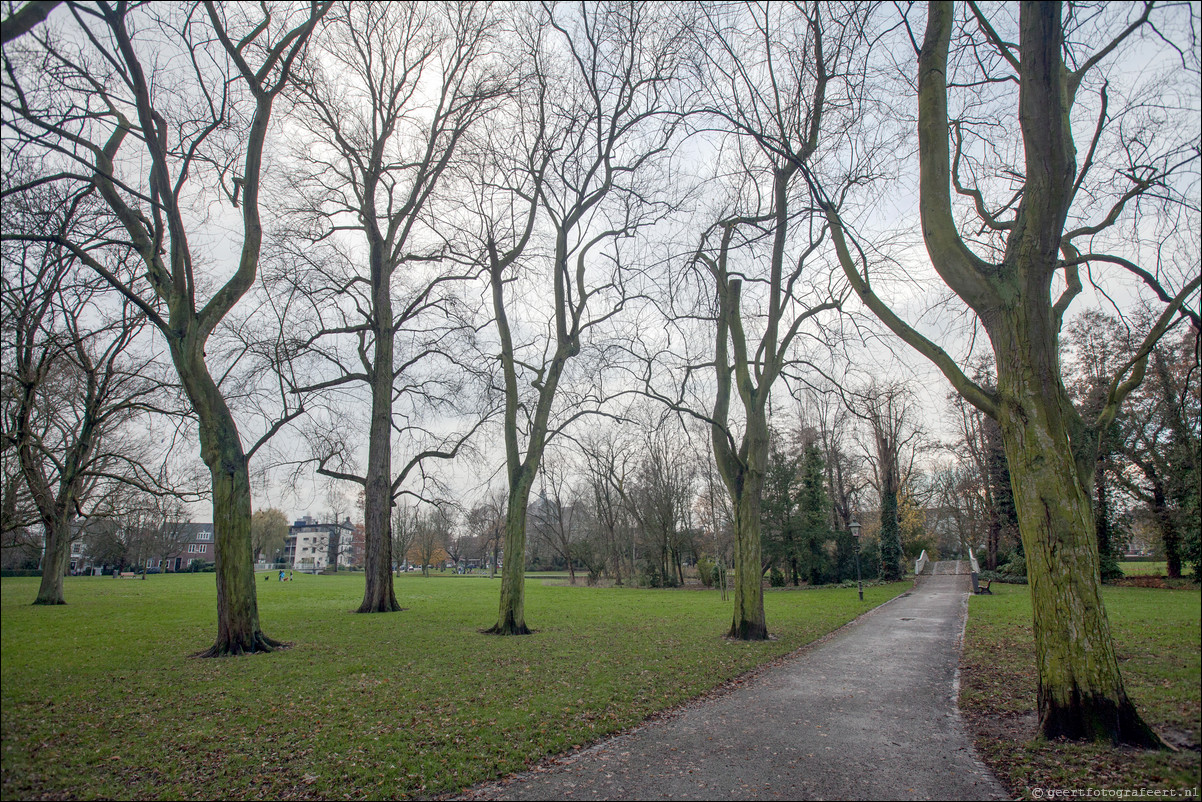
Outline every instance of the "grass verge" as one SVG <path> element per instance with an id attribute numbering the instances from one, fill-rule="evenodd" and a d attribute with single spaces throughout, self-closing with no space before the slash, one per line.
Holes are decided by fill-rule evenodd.
<path id="1" fill-rule="evenodd" d="M 1106 587 L 1103 594 L 1127 691 L 1146 720 L 1181 751 L 1175 753 L 1037 739 L 1036 687 L 1037 681 L 1028 587 L 994 583 L 992 596 L 971 597 L 961 669 L 960 704 L 982 757 L 1015 796 L 1026 799 L 1047 799 L 1052 789 L 1114 791 L 1157 788 L 1183 798 L 1188 788 L 1197 799 L 1200 777 L 1199 733 L 1202 729 L 1202 649 L 1200 645 L 1200 593 L 1195 590 L 1164 590 Z"/>
<path id="2" fill-rule="evenodd" d="M 65 607 L 33 607 L 37 579 L 13 578 L 0 581 L 0 637 L 2 641 L 2 798 L 370 799 L 423 797 L 457 790 L 503 775 L 626 728 L 804 645 L 911 587 L 909 582 L 866 588 L 863 604 L 847 589 L 766 592 L 766 617 L 777 640 L 752 644 L 724 640 L 732 608 L 713 593 L 527 585 L 526 618 L 539 632 L 527 638 L 500 638 L 478 634 L 495 618 L 499 583 L 482 577 L 400 577 L 396 588 L 404 613 L 353 615 L 362 594 L 362 575 L 312 576 L 297 573 L 293 583 L 259 582 L 260 615 L 267 635 L 293 643 L 288 650 L 249 657 L 201 660 L 186 656 L 208 646 L 216 633 L 214 574 L 153 575 L 147 581 L 84 577 L 67 579 Z"/>

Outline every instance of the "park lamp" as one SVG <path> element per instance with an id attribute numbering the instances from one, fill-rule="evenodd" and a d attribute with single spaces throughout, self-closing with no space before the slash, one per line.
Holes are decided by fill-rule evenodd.
<path id="1" fill-rule="evenodd" d="M 860 561 L 860 542 L 861 526 L 857 519 L 854 519 L 848 524 L 850 532 L 856 543 L 856 556 L 857 578 L 859 600 L 863 602 L 863 588 Z"/>

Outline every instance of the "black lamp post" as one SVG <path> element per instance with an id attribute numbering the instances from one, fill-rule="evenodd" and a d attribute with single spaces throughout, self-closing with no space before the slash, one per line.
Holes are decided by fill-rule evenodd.
<path id="1" fill-rule="evenodd" d="M 853 519 L 849 525 L 850 532 L 856 543 L 856 556 L 857 576 L 859 600 L 863 602 L 863 588 L 860 561 L 860 542 L 861 526 L 857 520 Z"/>

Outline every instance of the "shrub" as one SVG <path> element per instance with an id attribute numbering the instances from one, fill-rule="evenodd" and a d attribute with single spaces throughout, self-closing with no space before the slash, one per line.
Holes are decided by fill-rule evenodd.
<path id="1" fill-rule="evenodd" d="M 769 579 L 771 587 L 783 587 L 786 583 L 786 579 L 783 573 L 775 566 L 771 570 Z"/>
<path id="2" fill-rule="evenodd" d="M 715 572 L 716 566 L 713 560 L 707 556 L 702 556 L 697 562 L 697 569 L 699 578 L 704 587 L 712 587 L 715 583 L 716 574 Z"/>
<path id="3" fill-rule="evenodd" d="M 998 566 L 997 574 L 1021 577 L 1025 578 L 1027 575 L 1027 568 L 1024 554 L 1015 550 L 1010 556 L 1007 562 Z"/>
<path id="4" fill-rule="evenodd" d="M 658 565 L 652 561 L 648 560 L 644 560 L 640 565 L 640 569 L 637 578 L 637 583 L 640 587 L 659 588 L 664 587 L 664 579 Z"/>

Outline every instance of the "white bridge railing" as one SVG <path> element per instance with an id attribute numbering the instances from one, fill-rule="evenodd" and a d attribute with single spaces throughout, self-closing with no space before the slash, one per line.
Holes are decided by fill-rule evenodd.
<path id="1" fill-rule="evenodd" d="M 915 571 L 915 575 L 921 575 L 928 562 L 926 551 L 924 548 L 916 562 Z"/>
<path id="2" fill-rule="evenodd" d="M 969 548 L 969 554 L 971 569 L 972 573 L 979 574 L 980 570 L 978 562 L 971 548 Z"/>

